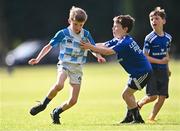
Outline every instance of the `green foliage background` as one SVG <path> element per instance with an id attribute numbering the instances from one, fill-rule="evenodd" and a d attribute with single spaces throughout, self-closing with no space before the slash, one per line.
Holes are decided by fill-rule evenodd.
<path id="1" fill-rule="evenodd" d="M 65 28 L 68 24 L 68 17 L 70 8 L 74 5 L 85 9 L 88 15 L 88 20 L 85 25 L 85 28 L 89 30 L 93 37 L 96 42 L 101 42 L 106 41 L 112 37 L 112 21 L 113 17 L 122 14 L 129 14 L 135 18 L 135 26 L 133 27 L 132 34 L 141 46 L 142 46 L 145 36 L 152 30 L 149 23 L 149 14 L 155 7 L 160 6 L 165 9 L 167 16 L 167 22 L 165 26 L 165 31 L 169 33 L 173 36 L 173 44 L 174 48 L 173 50 L 173 54 L 180 54 L 180 45 L 178 44 L 180 41 L 179 34 L 180 36 L 179 28 L 176 28 L 174 25 L 178 26 L 180 22 L 180 18 L 177 9 L 179 8 L 180 2 L 179 0 L 121 0 L 53 0 L 53 2 L 46 0 L 33 0 L 29 1 L 21 0 L 1 0 L 0 3 L 0 55 L 4 55 L 8 51 L 15 48 L 18 45 L 27 40 L 35 39 L 39 39 L 49 41 L 55 34 L 59 29 Z"/>

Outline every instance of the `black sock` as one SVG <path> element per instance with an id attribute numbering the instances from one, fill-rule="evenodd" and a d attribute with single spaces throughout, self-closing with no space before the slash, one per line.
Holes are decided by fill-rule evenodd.
<path id="1" fill-rule="evenodd" d="M 42 103 L 45 107 L 48 105 L 51 100 L 51 98 L 50 100 L 47 96 Z"/>
<path id="2" fill-rule="evenodd" d="M 136 107 L 132 109 L 129 110 L 132 112 L 136 112 L 138 109 L 138 107 Z"/>
<path id="3" fill-rule="evenodd" d="M 133 112 L 131 113 L 135 115 L 136 113 L 136 115 L 140 113 L 139 112 L 138 107 L 134 107 L 136 108 L 130 109 L 131 112 Z"/>
<path id="4" fill-rule="evenodd" d="M 132 111 L 128 109 L 127 110 L 126 117 L 131 117 L 132 115 Z"/>
<path id="5" fill-rule="evenodd" d="M 58 116 L 60 114 L 64 111 L 61 107 L 57 107 L 55 111 L 56 114 L 57 112 Z"/>
<path id="6" fill-rule="evenodd" d="M 133 115 L 135 120 L 139 119 L 140 117 L 141 119 L 141 116 L 139 112 L 138 107 L 131 109 L 131 111 Z"/>

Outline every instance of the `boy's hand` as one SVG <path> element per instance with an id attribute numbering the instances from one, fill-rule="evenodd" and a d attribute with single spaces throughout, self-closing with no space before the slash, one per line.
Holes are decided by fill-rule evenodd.
<path id="1" fill-rule="evenodd" d="M 88 41 L 89 42 L 85 42 L 81 40 L 80 43 L 80 47 L 83 49 L 91 49 L 91 46 L 94 46 Z"/>
<path id="2" fill-rule="evenodd" d="M 169 60 L 169 58 L 167 57 L 165 57 L 162 59 L 160 64 L 168 64 Z"/>
<path id="3" fill-rule="evenodd" d="M 103 63 L 107 61 L 106 60 L 105 58 L 101 56 L 102 57 L 98 57 L 97 60 L 99 63 Z"/>
<path id="4" fill-rule="evenodd" d="M 28 64 L 33 65 L 38 64 L 39 61 L 33 58 L 34 59 L 29 60 L 28 63 Z"/>

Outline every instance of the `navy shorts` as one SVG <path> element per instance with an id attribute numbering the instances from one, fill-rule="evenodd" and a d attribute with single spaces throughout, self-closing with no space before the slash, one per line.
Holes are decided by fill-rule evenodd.
<path id="1" fill-rule="evenodd" d="M 146 93 L 148 96 L 152 96 L 157 95 L 166 96 L 167 99 L 169 97 L 168 90 L 169 78 L 167 70 L 157 69 L 159 70 L 155 69 L 154 69 L 151 77 L 147 84 Z"/>
<path id="2" fill-rule="evenodd" d="M 151 76 L 151 73 L 146 73 L 137 77 L 134 77 L 130 76 L 128 82 L 128 87 L 132 88 L 130 89 L 140 90 L 144 88 L 144 87 L 147 83 Z"/>

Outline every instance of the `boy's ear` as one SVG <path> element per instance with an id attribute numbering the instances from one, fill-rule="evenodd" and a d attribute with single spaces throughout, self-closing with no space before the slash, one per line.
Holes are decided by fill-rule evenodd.
<path id="1" fill-rule="evenodd" d="M 166 19 L 163 19 L 163 24 L 166 24 Z"/>
<path id="2" fill-rule="evenodd" d="M 124 27 L 124 29 L 127 33 L 128 30 L 128 27 Z"/>
<path id="3" fill-rule="evenodd" d="M 69 19 L 68 18 L 68 23 L 71 24 L 71 20 Z"/>

